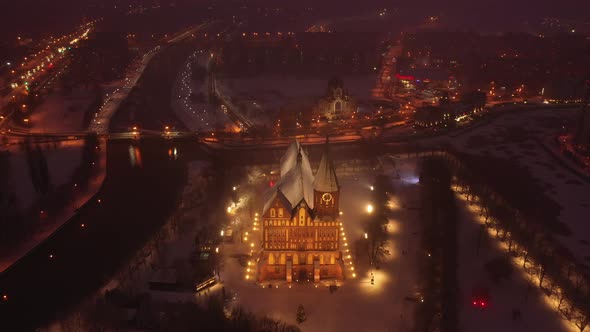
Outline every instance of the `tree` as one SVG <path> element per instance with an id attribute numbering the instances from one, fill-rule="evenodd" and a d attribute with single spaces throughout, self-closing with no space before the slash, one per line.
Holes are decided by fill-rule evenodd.
<path id="1" fill-rule="evenodd" d="M 590 316 L 587 311 L 583 310 L 576 310 L 576 311 L 573 318 L 574 324 L 579 328 L 580 332 L 583 332 L 590 322 Z"/>
<path id="2" fill-rule="evenodd" d="M 296 318 L 297 323 L 301 324 L 302 323 L 306 320 L 306 314 L 304 308 L 302 304 L 300 304 L 297 309 Z"/>
<path id="3" fill-rule="evenodd" d="M 386 248 L 388 240 L 387 241 L 386 222 L 386 217 L 377 215 L 371 218 L 368 223 L 367 228 L 367 249 L 369 257 L 371 264 L 378 264 L 381 258 L 390 254 Z M 385 219 L 385 223 L 383 222 Z"/>

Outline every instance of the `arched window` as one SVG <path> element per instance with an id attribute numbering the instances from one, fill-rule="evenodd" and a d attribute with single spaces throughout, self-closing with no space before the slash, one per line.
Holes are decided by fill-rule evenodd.
<path id="1" fill-rule="evenodd" d="M 341 113 L 342 111 L 342 103 L 339 101 L 335 103 L 334 108 L 335 113 Z"/>
<path id="2" fill-rule="evenodd" d="M 270 211 L 270 215 L 271 217 L 275 217 L 276 216 L 276 212 L 275 208 L 271 208 Z"/>
<path id="3" fill-rule="evenodd" d="M 278 211 L 278 217 L 281 217 L 282 218 L 284 214 L 284 210 L 283 208 L 279 208 Z"/>

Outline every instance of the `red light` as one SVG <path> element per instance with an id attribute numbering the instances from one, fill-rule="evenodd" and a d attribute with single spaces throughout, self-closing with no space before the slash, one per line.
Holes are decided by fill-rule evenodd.
<path id="1" fill-rule="evenodd" d="M 5 293 L 2 297 L 3 301 L 8 301 L 8 297 Z"/>
<path id="2" fill-rule="evenodd" d="M 486 305 L 486 303 L 482 301 L 480 303 L 481 307 L 485 307 Z"/>
<path id="3" fill-rule="evenodd" d="M 477 304 L 477 302 L 475 301 L 473 301 L 473 305 L 476 306 Z"/>
<path id="4" fill-rule="evenodd" d="M 274 181 L 269 181 L 269 186 L 272 188 L 274 185 L 275 184 Z"/>
<path id="5" fill-rule="evenodd" d="M 399 73 L 395 75 L 397 79 L 401 80 L 414 81 L 415 79 L 415 77 L 410 75 L 400 75 Z"/>

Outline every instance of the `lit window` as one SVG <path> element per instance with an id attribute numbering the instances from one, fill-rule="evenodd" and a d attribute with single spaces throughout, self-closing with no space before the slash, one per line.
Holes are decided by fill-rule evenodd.
<path id="1" fill-rule="evenodd" d="M 302 207 L 302 209 L 300 209 L 299 218 L 299 224 L 300 226 L 304 226 L 305 224 L 305 211 Z"/>
<path id="2" fill-rule="evenodd" d="M 271 208 L 270 212 L 270 216 L 273 217 L 277 216 L 276 215 L 276 211 L 275 208 Z"/>
<path id="3" fill-rule="evenodd" d="M 284 212 L 283 208 L 279 208 L 278 211 L 278 217 L 283 217 L 283 210 Z"/>

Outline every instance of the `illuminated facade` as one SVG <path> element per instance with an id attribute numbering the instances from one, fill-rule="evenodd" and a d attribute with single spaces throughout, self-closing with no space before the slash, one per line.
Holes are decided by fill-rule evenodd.
<path id="1" fill-rule="evenodd" d="M 340 248 L 340 230 L 339 209 L 340 189 L 333 164 L 326 143 L 326 148 L 315 176 L 313 175 L 307 155 L 302 149 L 298 141 L 294 141 L 281 160 L 280 179 L 268 194 L 262 215 L 262 249 L 258 263 L 258 280 L 281 279 L 288 282 L 313 280 L 315 283 L 322 279 L 342 279 L 344 270 Z"/>
<path id="2" fill-rule="evenodd" d="M 325 97 L 321 98 L 318 102 L 314 114 L 316 118 L 324 118 L 330 121 L 345 119 L 349 119 L 354 115 L 357 106 L 355 101 L 344 88 L 342 80 L 333 77 L 328 83 L 328 89 Z"/>

